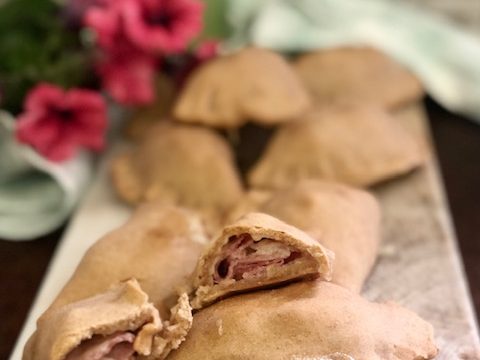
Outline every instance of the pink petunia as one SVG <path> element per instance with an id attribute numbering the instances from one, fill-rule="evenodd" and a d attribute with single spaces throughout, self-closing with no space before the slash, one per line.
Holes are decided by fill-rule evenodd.
<path id="1" fill-rule="evenodd" d="M 103 48 L 107 50 L 121 44 L 130 43 L 124 31 L 123 22 L 121 14 L 121 8 L 126 0 L 102 0 L 97 2 L 94 6 L 89 7 L 84 14 L 84 21 L 85 25 L 93 29 L 96 35 L 98 44 Z"/>
<path id="2" fill-rule="evenodd" d="M 41 83 L 30 91 L 25 100 L 23 113 L 18 116 L 16 135 L 18 141 L 30 145 L 45 157 L 53 161 L 65 161 L 74 155 L 78 148 L 82 147 L 100 151 L 104 145 L 104 138 L 107 122 L 107 115 L 105 102 L 100 94 L 94 91 L 82 89 L 74 89 L 66 91 L 53 84 Z"/>
<path id="3" fill-rule="evenodd" d="M 202 12 L 203 8 L 202 3 L 196 0 L 134 0 L 126 2 L 123 8 L 123 15 L 125 19 L 125 30 L 132 42 L 147 51 L 157 51 L 165 53 L 177 53 L 185 50 L 189 43 L 200 31 L 202 27 Z M 133 5 L 135 3 L 141 6 Z"/>
<path id="4" fill-rule="evenodd" d="M 126 46 L 121 46 L 105 54 L 103 59 L 98 63 L 97 70 L 102 82 L 102 86 L 112 97 L 116 102 L 126 105 L 144 105 L 152 102 L 155 98 L 154 77 L 157 64 L 157 60 L 150 55 Z"/>
<path id="5" fill-rule="evenodd" d="M 126 41 L 147 52 L 158 54 L 167 54 L 178 53 L 186 49 L 190 41 L 201 32 L 203 5 L 200 0 L 104 0 L 103 5 L 94 7 L 87 11 L 85 18 L 86 25 L 94 29 L 97 35 L 100 46 L 109 48 L 120 41 Z"/>
<path id="6" fill-rule="evenodd" d="M 221 42 L 218 40 L 210 39 L 202 42 L 197 46 L 194 52 L 194 56 L 199 62 L 203 62 L 208 60 L 218 55 L 220 50 Z"/>

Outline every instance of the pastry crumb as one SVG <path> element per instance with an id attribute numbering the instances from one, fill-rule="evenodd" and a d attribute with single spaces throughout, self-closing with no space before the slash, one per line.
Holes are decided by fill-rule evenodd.
<path id="1" fill-rule="evenodd" d="M 219 336 L 222 336 L 223 334 L 223 323 L 222 319 L 218 319 L 216 322 L 217 327 Z"/>

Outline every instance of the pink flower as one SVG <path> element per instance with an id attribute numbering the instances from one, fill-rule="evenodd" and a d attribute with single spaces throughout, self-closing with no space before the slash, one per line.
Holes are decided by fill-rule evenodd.
<path id="1" fill-rule="evenodd" d="M 96 34 L 98 44 L 105 49 L 107 49 L 130 42 L 129 41 L 124 31 L 121 10 L 123 3 L 127 0 L 102 0 L 97 2 L 94 6 L 89 7 L 86 11 L 84 17 L 84 21 L 85 25 L 93 29 Z"/>
<path id="2" fill-rule="evenodd" d="M 101 151 L 104 145 L 104 135 L 106 128 L 106 106 L 101 95 L 94 91 L 82 89 L 74 89 L 66 91 L 52 84 L 42 83 L 31 90 L 27 96 L 24 105 L 24 112 L 18 118 L 16 132 L 17 139 L 21 142 L 30 145 L 44 156 L 53 161 L 62 161 L 72 157 L 78 148 L 83 147 Z"/>
<path id="3" fill-rule="evenodd" d="M 107 48 L 124 38 L 144 51 L 154 53 L 164 53 L 168 54 L 181 52 L 187 47 L 189 42 L 199 33 L 202 27 L 202 16 L 203 4 L 197 0 L 106 0 L 103 6 L 94 7 L 86 12 L 85 23 L 96 31 L 100 45 Z"/>
<path id="4" fill-rule="evenodd" d="M 188 44 L 200 31 L 202 27 L 202 3 L 195 0 L 139 0 L 135 1 L 128 1 L 123 9 L 123 15 L 125 19 L 125 30 L 132 42 L 147 51 L 156 51 L 166 53 L 175 53 L 180 52 L 186 48 Z"/>
<path id="5" fill-rule="evenodd" d="M 122 104 L 129 105 L 144 105 L 152 102 L 155 97 L 154 78 L 157 60 L 149 55 L 127 46 L 121 46 L 103 55 L 105 56 L 99 63 L 97 69 L 99 75 L 102 81 L 102 86 L 112 97 L 116 101 Z"/>
<path id="6" fill-rule="evenodd" d="M 220 47 L 220 41 L 218 40 L 205 40 L 199 44 L 195 50 L 194 55 L 195 53 L 195 57 L 199 62 L 203 62 L 212 58 L 218 55 Z"/>

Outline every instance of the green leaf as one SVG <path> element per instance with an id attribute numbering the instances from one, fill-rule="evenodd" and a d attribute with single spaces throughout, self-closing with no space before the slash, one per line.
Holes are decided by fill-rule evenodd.
<path id="1" fill-rule="evenodd" d="M 0 7 L 0 90 L 3 96 L 1 106 L 15 114 L 21 111 L 24 98 L 28 91 L 39 82 L 51 82 L 66 88 L 81 85 L 87 79 L 90 68 L 89 55 L 81 46 L 78 33 L 69 30 L 64 27 L 60 13 L 61 7 L 50 0 L 11 0 L 4 5 Z"/>
<path id="2" fill-rule="evenodd" d="M 231 29 L 228 23 L 226 18 L 227 6 L 227 0 L 202 0 L 205 4 L 204 17 L 204 28 L 202 34 L 202 38 L 214 38 L 223 39 L 228 37 L 231 33 Z"/>

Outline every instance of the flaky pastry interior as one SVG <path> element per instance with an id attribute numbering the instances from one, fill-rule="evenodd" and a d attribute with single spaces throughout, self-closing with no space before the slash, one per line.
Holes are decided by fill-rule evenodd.
<path id="1" fill-rule="evenodd" d="M 193 281 L 194 289 L 194 295 L 192 301 L 193 308 L 199 309 L 229 295 L 254 289 L 271 286 L 300 279 L 320 277 L 327 280 L 331 279 L 331 265 L 333 254 L 305 233 L 268 215 L 260 213 L 250 213 L 225 228 L 220 236 L 208 247 L 200 258 Z"/>

